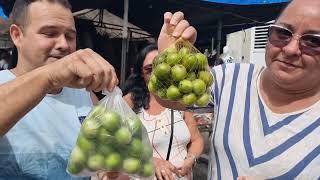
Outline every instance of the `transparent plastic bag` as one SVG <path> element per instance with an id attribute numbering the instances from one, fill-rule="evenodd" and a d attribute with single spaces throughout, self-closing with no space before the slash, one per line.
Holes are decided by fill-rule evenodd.
<path id="1" fill-rule="evenodd" d="M 206 106 L 212 99 L 210 93 L 210 89 L 213 82 L 213 75 L 211 74 L 206 55 L 203 54 L 190 43 L 182 39 L 178 39 L 173 45 L 162 52 L 157 56 L 153 62 L 153 69 L 148 86 L 149 91 L 157 95 L 162 99 L 174 101 L 178 101 L 185 105 L 189 106 L 193 105 L 200 106 Z"/>
<path id="2" fill-rule="evenodd" d="M 110 93 L 106 91 L 106 97 L 101 100 L 98 105 L 93 108 L 83 123 L 75 146 L 70 155 L 67 168 L 67 172 L 74 176 L 89 176 L 96 175 L 99 171 L 110 172 L 118 172 L 126 174 L 132 177 L 136 177 L 144 179 L 152 179 L 154 176 L 154 168 L 152 160 L 152 147 L 149 141 L 147 131 L 138 117 L 123 99 L 121 90 L 117 87 Z"/>

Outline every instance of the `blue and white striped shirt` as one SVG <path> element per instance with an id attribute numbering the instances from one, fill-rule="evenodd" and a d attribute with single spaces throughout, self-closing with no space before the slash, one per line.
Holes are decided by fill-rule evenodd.
<path id="1" fill-rule="evenodd" d="M 213 128 L 212 143 L 213 148 L 211 154 L 213 158 L 209 170 L 209 179 L 235 179 L 239 176 L 256 176 L 267 179 L 320 179 L 320 101 L 306 109 L 295 112 L 283 114 L 277 114 L 272 112 L 265 104 L 259 93 L 259 80 L 263 67 L 256 66 L 251 64 L 228 64 L 215 67 L 212 71 L 215 77 L 215 83 L 212 89 L 212 94 L 215 100 L 215 119 Z"/>

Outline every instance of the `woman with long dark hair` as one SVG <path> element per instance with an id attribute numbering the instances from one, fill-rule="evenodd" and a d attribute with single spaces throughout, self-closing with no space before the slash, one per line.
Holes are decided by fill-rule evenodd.
<path id="1" fill-rule="evenodd" d="M 169 161 L 166 160 L 171 132 L 171 111 L 158 103 L 152 94 L 150 94 L 146 85 L 149 80 L 152 70 L 152 64 L 153 60 L 158 54 L 158 50 L 156 45 L 149 45 L 140 51 L 136 59 L 133 69 L 133 73 L 127 80 L 123 89 L 124 98 L 132 108 L 138 115 L 146 128 L 148 132 L 149 138 L 153 147 L 153 153 L 156 170 L 156 175 L 158 179 L 192 179 L 192 168 L 197 157 L 202 153 L 203 147 L 203 139 L 197 128 L 197 125 L 193 117 L 192 113 L 187 112 L 173 111 L 174 123 L 174 128 L 172 146 Z"/>

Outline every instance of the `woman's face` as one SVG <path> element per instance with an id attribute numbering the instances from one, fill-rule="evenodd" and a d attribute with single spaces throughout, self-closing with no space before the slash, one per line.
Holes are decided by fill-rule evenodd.
<path id="1" fill-rule="evenodd" d="M 319 87 L 320 81 L 320 53 L 308 54 L 307 52 L 311 49 L 307 49 L 308 45 L 320 43 L 316 38 L 309 38 L 307 42 L 300 38 L 302 35 L 309 34 L 320 34 L 320 3 L 316 1 L 310 1 L 312 0 L 305 1 L 299 0 L 301 1 L 295 1 L 286 8 L 275 24 L 278 26 L 283 27 L 289 30 L 293 33 L 294 38 L 292 38 L 288 44 L 284 46 L 278 46 L 269 41 L 266 50 L 266 63 L 268 67 L 268 72 L 271 76 L 273 81 L 280 86 L 286 89 L 297 90 L 303 90 L 307 88 L 312 88 Z M 282 38 L 284 37 L 276 36 Z"/>
<path id="2" fill-rule="evenodd" d="M 151 51 L 147 54 L 143 63 L 142 70 L 143 77 L 146 83 L 148 82 L 152 71 L 152 65 L 154 58 L 158 55 L 158 51 L 156 50 L 152 50 L 154 51 Z"/>

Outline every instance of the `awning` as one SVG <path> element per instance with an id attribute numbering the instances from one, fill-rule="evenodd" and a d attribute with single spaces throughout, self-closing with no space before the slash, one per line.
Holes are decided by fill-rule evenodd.
<path id="1" fill-rule="evenodd" d="M 288 0 L 202 0 L 204 1 L 218 3 L 231 4 L 240 5 L 244 5 L 261 4 L 266 4 L 279 3 L 288 2 Z"/>
<path id="2" fill-rule="evenodd" d="M 90 20 L 94 25 L 98 33 L 103 34 L 107 34 L 111 38 L 122 38 L 123 19 L 111 13 L 107 10 L 99 9 L 83 9 L 85 10 L 78 11 L 73 13 L 74 16 L 78 18 L 83 19 Z M 134 25 L 130 23 L 128 23 L 128 29 L 130 34 L 129 36 L 131 40 L 148 39 L 146 40 L 154 41 L 154 40 L 150 34 L 137 26 Z"/>
<path id="3" fill-rule="evenodd" d="M 7 17 L 4 13 L 2 6 L 0 6 L 0 18 L 5 19 L 7 19 Z"/>

